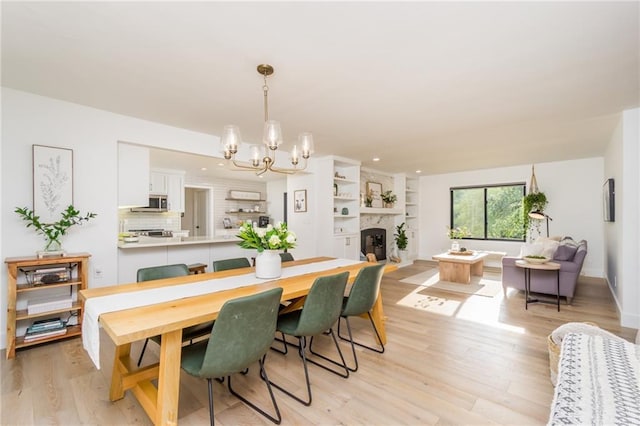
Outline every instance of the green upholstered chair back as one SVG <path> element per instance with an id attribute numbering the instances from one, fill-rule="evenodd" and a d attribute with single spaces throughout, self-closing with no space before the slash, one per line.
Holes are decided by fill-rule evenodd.
<path id="1" fill-rule="evenodd" d="M 296 336 L 311 336 L 319 334 L 326 331 L 333 326 L 340 316 L 343 298 L 349 274 L 347 271 L 339 274 L 317 278 L 314 282 L 306 298 L 295 331 L 289 334 Z"/>
<path id="2" fill-rule="evenodd" d="M 251 265 L 247 258 L 242 257 L 240 258 L 234 258 L 230 259 L 218 260 L 213 262 L 213 271 L 216 272 L 247 267 L 250 267 Z"/>
<path id="3" fill-rule="evenodd" d="M 282 288 L 274 288 L 264 292 L 227 301 L 223 306 L 214 324 L 198 376 L 207 378 L 222 377 L 242 371 L 251 364 L 259 360 L 269 349 L 273 341 L 275 334 L 280 300 L 283 292 Z"/>
<path id="4" fill-rule="evenodd" d="M 189 274 L 189 270 L 186 264 L 174 264 L 170 265 L 165 265 L 143 268 L 137 270 L 137 282 L 140 282 L 174 277 L 185 276 Z"/>
<path id="5" fill-rule="evenodd" d="M 285 252 L 279 254 L 282 262 L 293 261 L 294 261 L 294 258 L 291 253 Z"/>
<path id="6" fill-rule="evenodd" d="M 383 264 L 368 266 L 360 270 L 350 290 L 349 295 L 345 300 L 341 315 L 344 316 L 354 316 L 363 314 L 369 312 L 372 308 L 378 296 L 379 289 L 385 265 Z"/>

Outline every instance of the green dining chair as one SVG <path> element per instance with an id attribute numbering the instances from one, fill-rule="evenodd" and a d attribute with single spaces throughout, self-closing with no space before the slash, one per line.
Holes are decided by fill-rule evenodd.
<path id="1" fill-rule="evenodd" d="M 283 343 L 284 349 L 272 347 L 272 349 L 283 354 L 289 353 L 287 347 L 295 344 L 287 342 L 285 335 L 297 337 L 298 354 L 302 358 L 307 390 L 307 399 L 305 400 L 295 395 L 281 386 L 272 382 L 272 385 L 299 402 L 307 406 L 311 405 L 312 399 L 310 380 L 307 366 L 307 362 L 312 363 L 344 378 L 348 378 L 349 371 L 332 328 L 340 316 L 342 305 L 342 301 L 349 275 L 348 271 L 337 274 L 317 278 L 312 285 L 301 309 L 281 315 L 277 323 L 277 331 L 281 333 L 282 339 L 275 339 Z M 344 373 L 328 367 L 306 356 L 307 337 L 312 337 L 308 346 L 312 346 L 313 336 L 320 335 L 326 332 L 332 337 L 342 363 L 340 364 L 322 355 L 318 355 L 323 359 L 328 360 L 344 369 Z"/>
<path id="2" fill-rule="evenodd" d="M 347 368 L 354 372 L 358 370 L 358 362 L 355 349 L 355 345 L 380 353 L 384 353 L 384 346 L 382 340 L 371 315 L 371 311 L 378 297 L 380 285 L 385 265 L 383 264 L 368 266 L 360 270 L 347 296 L 343 300 L 342 310 L 338 324 L 338 336 L 343 340 L 350 342 L 352 350 L 355 366 Z M 349 317 L 365 315 L 366 313 L 373 327 L 374 332 L 381 349 L 365 345 L 354 341 L 350 324 Z M 346 322 L 348 333 L 348 337 L 342 336 L 340 332 L 340 327 L 342 318 Z"/>
<path id="3" fill-rule="evenodd" d="M 251 265 L 248 259 L 244 257 L 239 258 L 235 258 L 213 261 L 213 271 L 216 272 L 247 267 L 250 267 Z"/>
<path id="4" fill-rule="evenodd" d="M 222 307 L 212 329 L 209 339 L 182 348 L 181 368 L 188 374 L 208 380 L 210 423 L 214 426 L 213 385 L 212 379 L 226 377 L 229 391 L 246 404 L 276 424 L 281 424 L 281 415 L 264 366 L 266 355 L 273 341 L 276 329 L 279 303 L 283 292 L 283 288 L 274 288 L 263 292 L 227 301 Z M 232 388 L 231 374 L 245 371 L 255 361 L 259 362 L 261 379 L 265 381 L 275 412 L 275 417 L 269 414 L 239 394 Z"/>
<path id="5" fill-rule="evenodd" d="M 183 276 L 189 275 L 189 267 L 185 264 L 174 264 L 170 265 L 165 265 L 143 268 L 137 270 L 137 281 L 139 282 Z M 182 341 L 192 343 L 194 339 L 205 336 L 210 332 L 213 322 L 206 322 L 208 323 L 198 324 L 184 329 L 182 335 Z M 145 341 L 136 366 L 140 366 L 149 341 L 149 337 Z M 161 343 L 161 336 L 153 336 L 150 339 L 159 344 Z"/>
<path id="6" fill-rule="evenodd" d="M 294 258 L 291 253 L 285 252 L 279 254 L 282 262 L 294 261 Z"/>

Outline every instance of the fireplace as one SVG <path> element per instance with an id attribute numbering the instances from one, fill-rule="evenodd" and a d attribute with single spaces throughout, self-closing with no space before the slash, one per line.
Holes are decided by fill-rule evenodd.
<path id="1" fill-rule="evenodd" d="M 364 255 L 371 253 L 375 254 L 377 260 L 386 260 L 386 229 L 380 228 L 370 228 L 368 229 L 361 230 L 361 250 Z"/>

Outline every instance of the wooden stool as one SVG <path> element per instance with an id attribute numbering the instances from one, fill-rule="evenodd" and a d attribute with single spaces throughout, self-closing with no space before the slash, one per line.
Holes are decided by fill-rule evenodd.
<path id="1" fill-rule="evenodd" d="M 205 273 L 206 265 L 202 263 L 194 263 L 196 264 L 192 264 L 188 265 L 188 267 L 190 274 L 201 274 Z"/>

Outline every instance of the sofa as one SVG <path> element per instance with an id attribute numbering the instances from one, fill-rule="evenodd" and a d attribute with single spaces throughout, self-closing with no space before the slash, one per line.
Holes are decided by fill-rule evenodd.
<path id="1" fill-rule="evenodd" d="M 566 298 L 567 304 L 571 304 L 574 294 L 578 278 L 581 272 L 584 260 L 587 254 L 587 242 L 583 240 L 577 242 L 570 237 L 564 237 L 557 241 L 553 239 L 538 239 L 534 244 L 525 244 L 518 257 L 505 256 L 502 260 L 502 284 L 505 297 L 509 287 L 524 291 L 525 287 L 524 269 L 516 266 L 515 262 L 527 255 L 542 255 L 551 258 L 553 262 L 560 264 L 560 295 Z M 556 296 L 557 290 L 556 274 L 548 271 L 531 270 L 530 292 Z"/>

